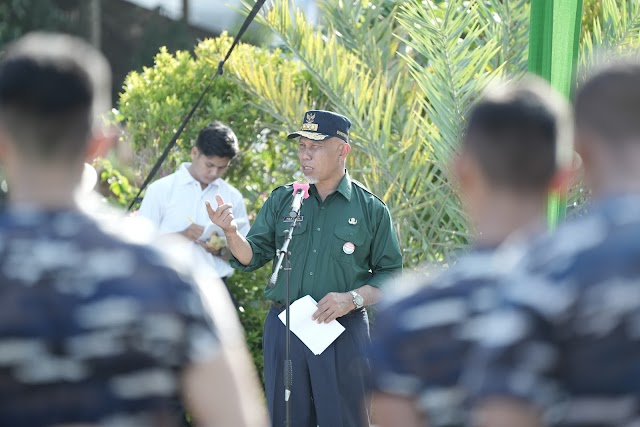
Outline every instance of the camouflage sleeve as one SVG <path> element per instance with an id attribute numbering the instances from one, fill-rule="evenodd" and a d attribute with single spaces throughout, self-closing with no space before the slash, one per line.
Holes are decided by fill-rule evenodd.
<path id="1" fill-rule="evenodd" d="M 566 313 L 566 298 L 561 289 L 556 289 L 550 284 L 538 279 L 529 278 L 507 286 L 495 308 L 471 320 L 467 328 L 469 336 L 474 344 L 466 365 L 462 383 L 469 391 L 472 402 L 492 396 L 510 397 L 523 400 L 544 410 L 559 402 L 564 394 L 558 381 L 559 359 L 560 351 L 557 336 L 562 328 L 558 325 L 560 313 Z"/>
<path id="2" fill-rule="evenodd" d="M 190 364 L 209 359 L 215 356 L 219 350 L 220 344 L 220 335 L 218 325 L 214 322 L 214 318 L 209 308 L 206 304 L 205 297 L 200 291 L 200 287 L 195 284 L 184 284 L 180 289 L 177 295 L 179 313 L 183 320 L 184 324 L 184 346 L 182 360 L 182 364 Z M 211 286 L 217 286 L 216 282 L 212 280 Z"/>
<path id="3" fill-rule="evenodd" d="M 369 380 L 370 390 L 402 396 L 413 396 L 418 392 L 420 382 L 407 368 L 402 349 L 407 347 L 403 345 L 404 337 L 399 328 L 397 312 L 395 305 L 390 305 L 376 313 L 375 326 L 372 331 L 372 338 L 369 350 L 369 357 L 371 365 L 371 372 Z"/>

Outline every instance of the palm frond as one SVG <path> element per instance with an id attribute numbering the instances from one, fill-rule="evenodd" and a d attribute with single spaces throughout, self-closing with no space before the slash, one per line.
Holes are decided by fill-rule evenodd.
<path id="1" fill-rule="evenodd" d="M 587 29 L 583 34 L 579 62 L 579 66 L 583 72 L 581 78 L 584 78 L 584 70 L 601 60 L 602 54 L 637 54 L 637 49 L 640 42 L 640 3 L 635 0 L 600 0 L 600 12 L 594 17 L 591 29 Z"/>
<path id="2" fill-rule="evenodd" d="M 442 5 L 415 0 L 404 5 L 399 21 L 408 31 L 410 39 L 406 42 L 419 54 L 419 58 L 403 55 L 422 93 L 422 105 L 426 114 L 417 117 L 422 127 L 426 119 L 437 127 L 438 133 L 428 132 L 425 136 L 430 141 L 438 160 L 446 162 L 457 144 L 463 128 L 466 111 L 474 100 L 481 94 L 490 81 L 498 77 L 502 69 L 502 64 L 492 69 L 490 65 L 491 61 L 500 51 L 500 46 L 493 40 L 488 40 L 480 46 L 477 41 L 485 32 L 488 25 L 479 18 L 477 2 L 452 1 Z"/>
<path id="3" fill-rule="evenodd" d="M 491 69 L 497 69 L 503 64 L 502 69 L 506 76 L 513 77 L 518 77 L 524 74 L 527 70 L 528 44 L 528 36 L 530 12 L 530 0 L 512 0 L 508 1 L 494 0 L 489 0 L 485 2 L 478 3 L 478 13 L 482 20 L 487 23 L 486 35 L 479 41 L 494 40 L 500 45 L 500 51 L 491 61 Z"/>

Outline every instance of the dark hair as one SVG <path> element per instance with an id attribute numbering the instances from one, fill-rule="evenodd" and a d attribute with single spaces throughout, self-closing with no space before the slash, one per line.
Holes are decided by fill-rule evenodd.
<path id="1" fill-rule="evenodd" d="M 218 121 L 214 121 L 201 130 L 198 135 L 196 142 L 196 146 L 201 153 L 208 157 L 214 156 L 232 159 L 238 154 L 239 150 L 237 138 L 232 129 Z"/>
<path id="2" fill-rule="evenodd" d="M 560 144 L 571 145 L 571 123 L 568 105 L 543 81 L 529 77 L 514 85 L 506 85 L 489 93 L 470 109 L 463 146 L 470 151 L 479 164 L 484 174 L 492 185 L 515 191 L 544 191 L 548 188 L 557 169 L 560 158 Z"/>
<path id="3" fill-rule="evenodd" d="M 40 33 L 32 33 L 7 46 L 7 51 L 0 61 L 0 124 L 10 135 L 18 150 L 25 154 L 41 159 L 72 157 L 82 156 L 93 127 L 95 115 L 106 112 L 110 106 L 110 70 L 106 59 L 95 49 L 84 41 L 68 35 Z"/>
<path id="4" fill-rule="evenodd" d="M 597 69 L 594 73 L 576 92 L 575 109 L 576 127 L 586 129 L 597 133 L 608 142 L 613 143 L 614 147 L 631 142 L 640 142 L 640 64 L 637 60 L 623 59 L 609 64 Z"/>

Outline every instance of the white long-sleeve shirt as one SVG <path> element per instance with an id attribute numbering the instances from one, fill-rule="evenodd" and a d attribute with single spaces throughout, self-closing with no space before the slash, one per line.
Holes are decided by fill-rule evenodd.
<path id="1" fill-rule="evenodd" d="M 250 227 L 243 196 L 237 189 L 220 178 L 209 184 L 206 188 L 202 189 L 201 185 L 190 173 L 188 169 L 191 163 L 183 163 L 177 171 L 152 183 L 147 189 L 138 214 L 152 222 L 162 234 L 181 232 L 191 225 L 191 221 L 205 227 L 212 225 L 219 236 L 224 236 L 223 230 L 212 224 L 206 211 L 205 201 L 210 201 L 213 208 L 217 207 L 215 196 L 220 193 L 225 202 L 231 202 L 233 206 L 233 212 L 240 233 L 246 237 Z M 227 277 L 233 273 L 233 269 L 228 262 L 219 257 L 212 255 L 194 242 L 189 242 L 189 247 L 192 251 L 195 262 L 205 262 L 215 270 L 220 277 Z"/>

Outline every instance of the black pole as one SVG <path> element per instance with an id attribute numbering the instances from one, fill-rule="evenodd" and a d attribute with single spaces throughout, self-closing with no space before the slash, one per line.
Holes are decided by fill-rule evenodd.
<path id="1" fill-rule="evenodd" d="M 290 327 L 290 275 L 291 267 L 288 252 L 285 256 L 286 286 L 286 304 L 285 302 L 286 320 L 285 324 L 286 328 L 285 349 L 284 374 L 285 398 L 285 427 L 291 427 L 291 398 L 293 378 L 292 367 L 292 362 L 290 354 L 290 338 L 291 334 Z"/>
<path id="2" fill-rule="evenodd" d="M 278 258 L 274 271 L 270 278 L 268 286 L 272 288 L 275 286 L 279 272 L 281 268 L 286 271 L 285 280 L 285 300 L 285 326 L 286 330 L 285 343 L 285 355 L 283 376 L 285 391 L 285 427 L 291 427 L 291 399 L 293 379 L 292 366 L 292 362 L 290 352 L 290 339 L 291 335 L 290 324 L 290 275 L 291 267 L 288 248 L 293 236 L 293 232 L 300 218 L 299 214 L 293 220 L 290 228 L 285 231 L 285 240 L 281 249 L 277 250 Z M 284 267 L 281 266 L 284 261 Z"/>

